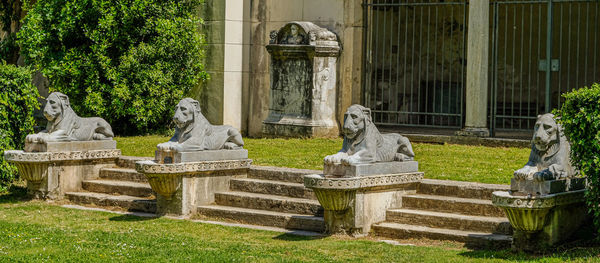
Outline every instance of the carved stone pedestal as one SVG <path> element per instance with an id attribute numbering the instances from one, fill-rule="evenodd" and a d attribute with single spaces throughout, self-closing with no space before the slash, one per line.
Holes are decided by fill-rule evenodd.
<path id="1" fill-rule="evenodd" d="M 494 205 L 502 208 L 505 212 L 514 230 L 512 246 L 514 250 L 537 252 L 546 250 L 572 237 L 573 233 L 588 219 L 584 196 L 585 189 L 579 190 L 535 196 L 512 195 L 508 192 L 502 192 L 498 191 L 493 193 L 492 200 Z"/>
<path id="2" fill-rule="evenodd" d="M 303 178 L 305 186 L 312 189 L 320 203 L 324 208 L 324 216 L 327 234 L 346 234 L 354 236 L 359 236 L 368 234 L 373 224 L 384 221 L 387 209 L 401 206 L 401 197 L 406 194 L 415 193 L 417 184 L 423 177 L 423 173 L 419 172 L 385 175 L 377 175 L 357 177 L 345 177 L 318 175 L 308 175 Z"/>
<path id="3" fill-rule="evenodd" d="M 216 192 L 229 190 L 229 181 L 233 178 L 246 178 L 248 170 L 251 164 L 251 159 L 233 160 L 205 161 L 164 164 L 157 163 L 156 161 L 142 161 L 136 163 L 136 170 L 140 173 L 145 174 L 152 188 L 157 194 L 157 214 L 162 215 L 168 214 L 188 216 L 196 212 L 198 206 L 210 204 L 214 202 L 214 193 Z"/>
<path id="4" fill-rule="evenodd" d="M 27 152 L 19 150 L 8 150 L 4 152 L 4 157 L 7 161 L 16 165 L 19 171 L 20 176 L 26 180 L 29 194 L 35 198 L 46 199 L 63 199 L 65 192 L 78 191 L 82 191 L 82 181 L 97 179 L 101 168 L 110 167 L 114 166 L 117 160 L 121 155 L 121 151 L 116 148 L 116 142 L 110 141 L 85 141 L 63 142 L 50 142 L 42 145 L 39 143 L 26 144 L 26 149 L 38 151 L 53 150 L 46 152 Z"/>

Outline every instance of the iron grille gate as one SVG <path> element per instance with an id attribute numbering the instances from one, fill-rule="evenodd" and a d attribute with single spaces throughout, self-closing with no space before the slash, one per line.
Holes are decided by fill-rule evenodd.
<path id="1" fill-rule="evenodd" d="M 463 123 L 463 98 L 466 75 L 466 34 L 468 7 L 466 0 L 445 1 L 425 0 L 365 0 L 363 5 L 365 29 L 364 42 L 365 51 L 364 78 L 363 86 L 365 106 L 371 108 L 373 120 L 377 125 L 461 128 Z"/>
<path id="2" fill-rule="evenodd" d="M 600 80 L 599 66 L 600 60 L 600 25 L 598 21 L 600 1 L 596 0 L 530 0 L 528 1 L 496 1 L 491 3 L 492 23 L 491 39 L 490 92 L 490 127 L 493 134 L 500 131 L 532 130 L 537 115 L 561 106 L 562 99 L 561 94 L 576 88 L 587 86 Z"/>

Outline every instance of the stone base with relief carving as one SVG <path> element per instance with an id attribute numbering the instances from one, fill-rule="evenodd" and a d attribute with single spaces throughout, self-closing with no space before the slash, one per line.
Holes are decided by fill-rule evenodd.
<path id="1" fill-rule="evenodd" d="M 184 153 L 176 153 L 170 156 L 157 152 L 156 156 L 164 161 L 165 157 L 175 160 L 196 160 L 191 161 L 172 163 L 162 163 L 157 160 L 136 162 L 136 170 L 146 176 L 152 188 L 157 194 L 157 215 L 177 215 L 188 216 L 196 213 L 198 206 L 214 203 L 214 193 L 229 190 L 229 181 L 234 178 L 245 178 L 252 162 L 247 156 L 247 150 L 241 149 L 239 150 L 221 150 Z M 215 160 L 221 158 L 225 160 Z"/>
<path id="2" fill-rule="evenodd" d="M 63 199 L 65 192 L 82 191 L 82 181 L 97 179 L 102 168 L 115 166 L 116 161 L 121 155 L 121 151 L 116 148 L 116 142 L 111 140 L 103 141 L 83 141 L 36 143 L 26 143 L 25 147 L 26 151 L 18 150 L 8 150 L 4 152 L 4 159 L 17 166 L 20 176 L 26 180 L 29 194 L 35 198 L 48 199 Z"/>
<path id="3" fill-rule="evenodd" d="M 305 175 L 304 180 L 304 186 L 313 190 L 324 210 L 324 216 L 327 234 L 346 234 L 354 236 L 360 236 L 368 234 L 373 224 L 385 221 L 386 217 L 386 211 L 391 208 L 397 208 L 401 206 L 401 199 L 403 195 L 416 193 L 417 184 L 423 179 L 423 172 L 408 172 L 406 173 L 348 177 L 326 175 Z"/>

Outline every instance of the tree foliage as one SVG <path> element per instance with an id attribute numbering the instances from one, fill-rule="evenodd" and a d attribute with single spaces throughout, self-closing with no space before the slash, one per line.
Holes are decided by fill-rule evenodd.
<path id="1" fill-rule="evenodd" d="M 600 230 L 600 127 L 600 84 L 597 83 L 589 87 L 582 88 L 563 95 L 566 99 L 560 110 L 557 113 L 560 118 L 559 121 L 564 128 L 565 134 L 569 138 L 571 145 L 571 156 L 573 164 L 588 178 L 589 187 L 586 196 L 587 203 L 593 216 L 596 227 Z"/>
<path id="2" fill-rule="evenodd" d="M 100 116 L 108 120 L 118 134 L 132 134 L 146 132 L 163 127 L 169 122 L 173 105 L 200 81 L 207 78 L 201 61 L 203 38 L 200 29 L 201 21 L 196 15 L 201 0 L 38 0 L 29 9 L 18 35 L 18 42 L 27 63 L 35 65 L 49 80 L 51 91 L 59 91 L 68 95 L 76 112 L 85 116 Z"/>
<path id="3" fill-rule="evenodd" d="M 19 48 L 16 42 L 16 31 L 18 31 L 20 26 L 20 20 L 22 13 L 22 0 L 0 0 L 0 32 L 4 32 L 0 36 L 0 59 L 12 64 L 16 64 L 19 54 Z"/>
<path id="4" fill-rule="evenodd" d="M 32 73 L 28 68 L 20 67 L 0 62 L 0 192 L 17 177 L 17 172 L 16 168 L 5 161 L 3 157 L 4 150 L 11 149 L 22 149 L 26 135 L 32 133 L 35 123 L 33 115 L 36 108 L 38 108 L 38 103 L 37 99 L 39 95 L 36 87 L 31 84 L 31 77 Z"/>

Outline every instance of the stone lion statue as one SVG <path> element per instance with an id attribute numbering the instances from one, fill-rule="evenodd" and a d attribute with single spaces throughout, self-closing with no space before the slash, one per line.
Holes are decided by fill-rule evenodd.
<path id="1" fill-rule="evenodd" d="M 381 134 L 371 120 L 371 109 L 356 104 L 349 107 L 344 116 L 343 132 L 344 138 L 342 149 L 338 153 L 324 157 L 325 164 L 334 164 L 338 163 L 349 164 L 357 164 L 379 162 L 402 161 L 414 160 L 414 153 L 410 141 L 405 137 L 395 133 L 387 134 Z"/>
<path id="2" fill-rule="evenodd" d="M 539 115 L 535 124 L 531 150 L 529 160 L 524 167 L 514 172 L 514 178 L 521 180 L 534 180 L 539 181 L 559 179 L 576 176 L 576 172 L 571 165 L 569 154 L 570 152 L 570 145 L 563 133 L 562 128 L 555 120 L 553 114 L 547 114 Z"/>
<path id="3" fill-rule="evenodd" d="M 184 98 L 176 106 L 173 120 L 176 125 L 175 134 L 168 142 L 162 143 L 157 145 L 158 150 L 165 151 L 184 152 L 208 150 L 231 149 L 239 149 L 243 147 L 244 143 L 240 132 L 236 129 L 227 125 L 211 125 L 206 118 L 202 115 L 199 102 L 191 98 Z"/>
<path id="4" fill-rule="evenodd" d="M 97 117 L 83 118 L 78 116 L 71 107 L 68 96 L 59 92 L 53 92 L 48 97 L 43 112 L 44 116 L 48 121 L 46 129 L 36 134 L 31 134 L 26 137 L 26 142 L 31 143 L 42 143 L 54 141 L 78 141 L 101 140 L 110 140 L 114 135 L 111 126 L 104 119 Z"/>

